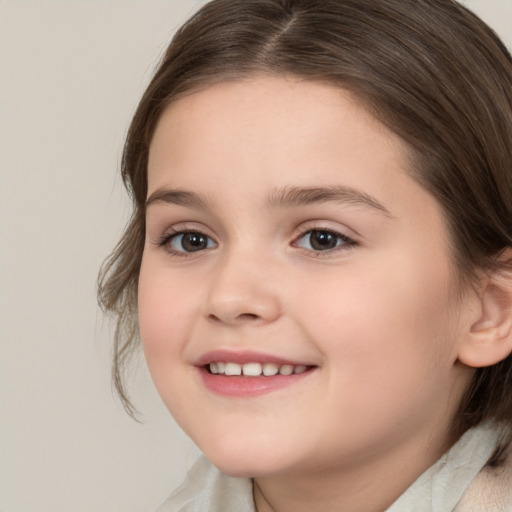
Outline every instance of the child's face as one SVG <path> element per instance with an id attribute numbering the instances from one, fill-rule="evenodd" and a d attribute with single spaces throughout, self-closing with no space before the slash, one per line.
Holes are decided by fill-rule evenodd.
<path id="1" fill-rule="evenodd" d="M 457 362 L 458 349 L 468 330 L 467 306 L 456 293 L 447 230 L 438 202 L 409 176 L 405 144 L 365 112 L 347 93 L 329 86 L 292 79 L 263 77 L 249 81 L 216 85 L 175 102 L 162 116 L 150 147 L 147 235 L 139 282 L 140 326 L 145 355 L 157 389 L 177 421 L 214 463 L 228 473 L 249 476 L 300 473 L 394 460 L 436 459 L 445 446 L 452 419 L 472 372 Z M 207 367 L 209 363 L 227 363 L 228 373 L 235 372 L 246 362 L 245 371 L 273 373 L 281 363 L 291 364 L 277 376 L 229 376 L 209 373 Z"/>

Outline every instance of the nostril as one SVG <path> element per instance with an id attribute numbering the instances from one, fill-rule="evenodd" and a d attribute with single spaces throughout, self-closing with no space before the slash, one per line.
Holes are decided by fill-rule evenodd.
<path id="1" fill-rule="evenodd" d="M 248 320 L 246 321 L 256 320 L 259 318 L 258 315 L 249 313 L 245 313 L 237 316 L 237 320 Z"/>
<path id="2" fill-rule="evenodd" d="M 233 316 L 235 317 L 229 318 L 225 316 L 213 314 L 208 315 L 208 319 L 212 322 L 217 323 L 231 323 L 235 324 L 246 323 L 251 323 L 261 319 L 259 315 L 251 313 L 244 313 Z"/>
<path id="3" fill-rule="evenodd" d="M 259 315 L 251 313 L 243 313 L 235 316 L 230 322 L 240 323 L 247 322 L 252 322 L 260 319 Z M 224 322 L 227 320 L 220 315 L 211 314 L 207 316 L 211 321 L 216 322 Z"/>
<path id="4" fill-rule="evenodd" d="M 228 292 L 225 290 L 214 290 L 208 296 L 205 301 L 202 308 L 202 312 L 204 316 L 209 322 L 226 324 L 239 325 L 247 323 L 253 325 L 266 323 L 275 321 L 280 316 L 280 310 L 277 298 L 273 293 L 262 292 L 258 294 L 254 291 L 248 290 L 237 290 Z"/>
<path id="5" fill-rule="evenodd" d="M 213 322 L 221 322 L 221 319 L 217 316 L 214 314 L 209 314 L 207 318 Z"/>

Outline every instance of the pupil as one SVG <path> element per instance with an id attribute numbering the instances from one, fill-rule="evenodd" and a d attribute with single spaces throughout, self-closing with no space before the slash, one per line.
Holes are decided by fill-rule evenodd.
<path id="1" fill-rule="evenodd" d="M 326 231 L 313 231 L 310 235 L 310 242 L 313 249 L 321 251 L 331 249 L 337 246 L 337 236 L 330 232 Z"/>
<path id="2" fill-rule="evenodd" d="M 188 252 L 192 252 L 204 249 L 207 247 L 207 239 L 205 236 L 198 233 L 192 233 L 188 233 L 183 235 L 182 242 L 183 249 Z"/>

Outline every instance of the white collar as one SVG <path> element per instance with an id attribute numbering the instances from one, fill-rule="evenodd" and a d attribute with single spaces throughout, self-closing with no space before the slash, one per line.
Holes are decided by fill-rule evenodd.
<path id="1" fill-rule="evenodd" d="M 456 510 L 457 505 L 468 488 L 484 467 L 497 447 L 501 432 L 495 425 L 489 422 L 469 430 L 461 437 L 457 443 L 415 481 L 385 512 L 451 512 Z"/>

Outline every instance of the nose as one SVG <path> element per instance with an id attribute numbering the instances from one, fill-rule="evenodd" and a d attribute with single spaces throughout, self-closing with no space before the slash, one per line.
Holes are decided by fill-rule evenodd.
<path id="1" fill-rule="evenodd" d="M 281 305 L 278 295 L 275 271 L 272 267 L 254 258 L 233 255 L 225 258 L 215 266 L 206 298 L 204 308 L 204 316 L 210 321 L 235 326 L 248 324 L 257 325 L 271 323 L 278 319 L 281 314 Z"/>

